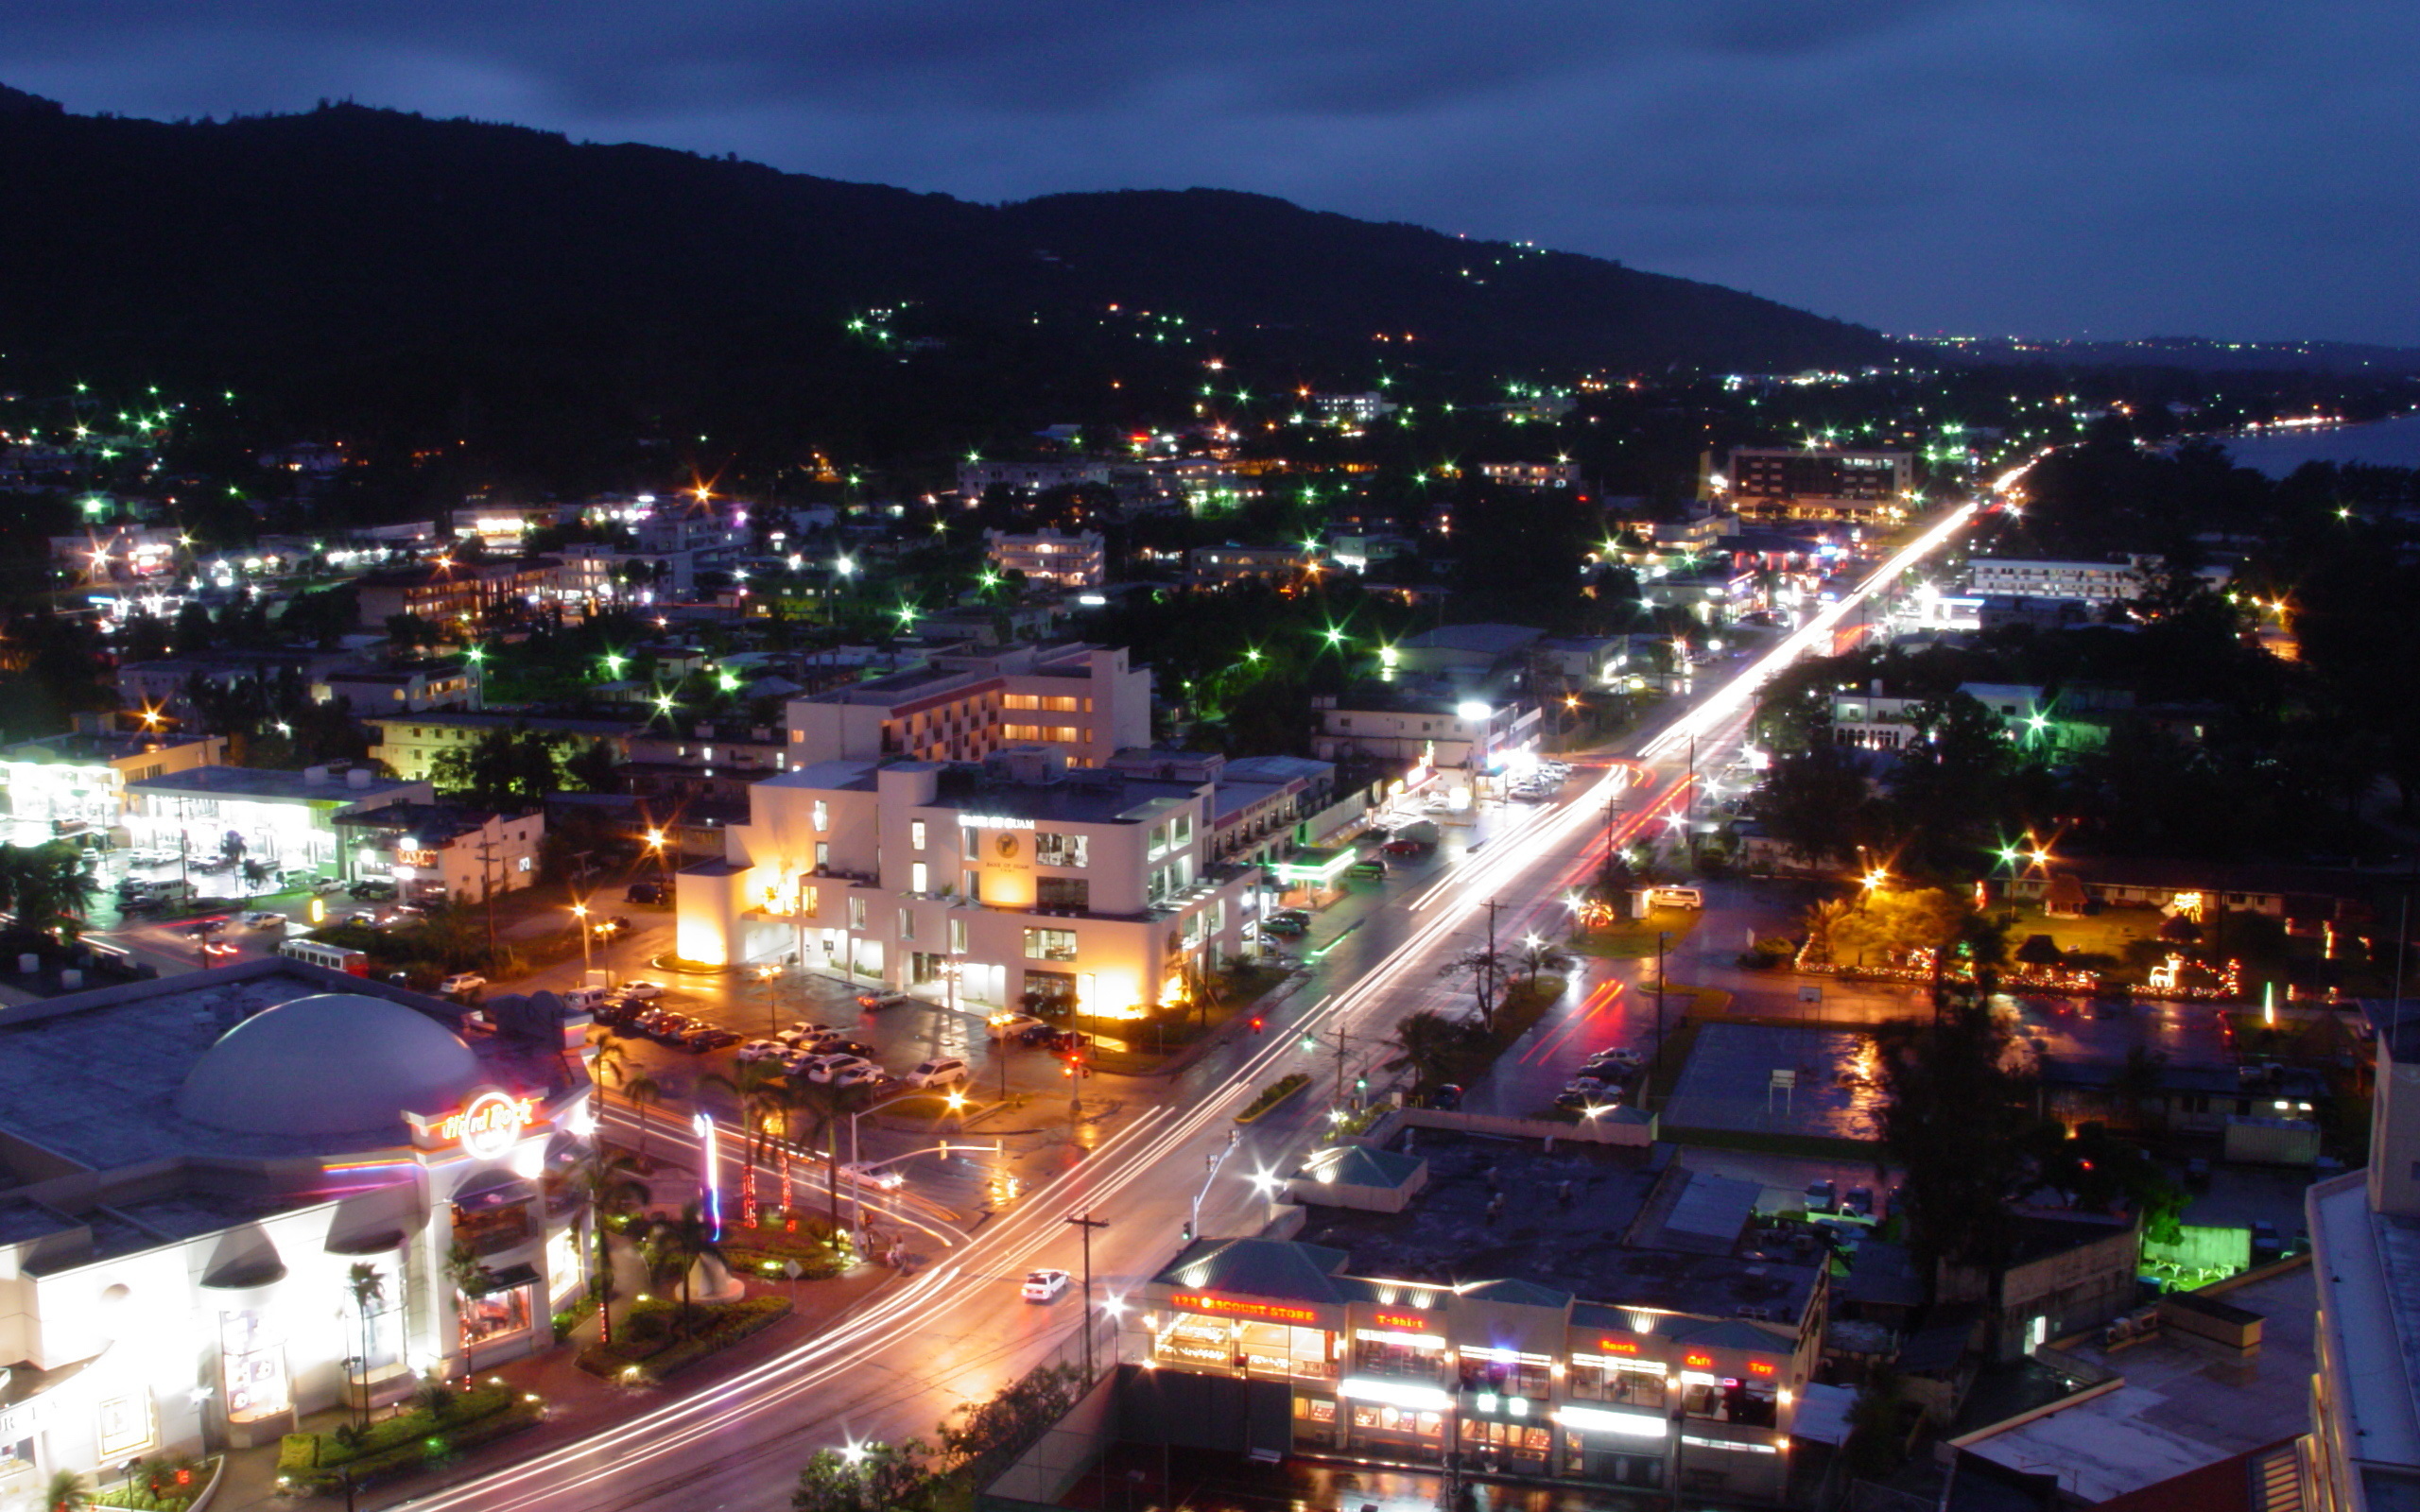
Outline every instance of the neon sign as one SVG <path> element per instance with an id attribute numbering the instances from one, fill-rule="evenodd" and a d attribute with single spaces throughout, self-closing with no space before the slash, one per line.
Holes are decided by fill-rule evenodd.
<path id="1" fill-rule="evenodd" d="M 1634 1339 L 1609 1337 L 1601 1337 L 1596 1341 L 1598 1349 L 1606 1354 L 1635 1357 L 1640 1353 L 1640 1343 Z"/>
<path id="2" fill-rule="evenodd" d="M 1776 1372 L 1776 1366 L 1771 1362 L 1756 1360 L 1751 1360 L 1748 1365 L 1750 1374 L 1762 1377 L 1772 1377 Z"/>
<path id="3" fill-rule="evenodd" d="M 1317 1314 L 1309 1309 L 1197 1294 L 1178 1294 L 1170 1297 L 1170 1305 L 1179 1310 L 1197 1313 L 1229 1314 L 1272 1321 L 1313 1324 L 1318 1321 Z"/>
<path id="4" fill-rule="evenodd" d="M 1429 1326 L 1426 1316 L 1418 1314 L 1385 1312 L 1374 1312 L 1373 1315 L 1375 1322 L 1392 1328 L 1415 1332 L 1425 1332 Z"/>
<path id="5" fill-rule="evenodd" d="M 441 1139 L 458 1142 L 463 1150 L 476 1160 L 493 1160 L 508 1152 L 523 1129 L 539 1120 L 535 1098 L 516 1098 L 508 1093 L 491 1090 L 477 1093 L 459 1110 L 443 1118 L 437 1130 Z"/>
<path id="6" fill-rule="evenodd" d="M 1714 1363 L 1710 1355 L 1692 1351 L 1685 1356 L 1684 1363 L 1688 1367 L 1699 1369 L 1710 1368 Z"/>

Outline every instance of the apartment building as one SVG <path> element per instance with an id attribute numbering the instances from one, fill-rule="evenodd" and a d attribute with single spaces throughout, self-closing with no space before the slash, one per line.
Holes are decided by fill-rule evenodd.
<path id="1" fill-rule="evenodd" d="M 448 709 L 477 710 L 483 702 L 483 683 L 478 664 L 461 658 L 396 668 L 344 668 L 326 671 L 312 685 L 313 701 L 322 703 L 345 698 L 357 715 L 394 712 L 420 713 Z"/>
<path id="2" fill-rule="evenodd" d="M 369 756 L 389 765 L 403 781 L 426 781 L 437 756 L 449 749 L 466 748 L 487 734 L 522 729 L 566 737 L 569 750 L 585 745 L 607 744 L 618 761 L 629 760 L 628 738 L 633 727 L 627 721 L 442 711 L 389 714 L 366 713 L 361 720 L 372 736 Z"/>
<path id="3" fill-rule="evenodd" d="M 1213 838 L 1221 805 L 1216 782 L 1145 781 L 1104 770 L 1071 770 L 1062 750 L 1029 746 L 998 753 L 978 773 L 928 761 L 826 760 L 763 780 L 751 788 L 749 818 L 726 829 L 726 857 L 682 872 L 676 948 L 683 958 L 714 963 L 774 960 L 794 953 L 811 965 L 956 1003 L 999 1005 L 1048 999 L 1114 1027 L 1184 1000 L 1185 975 L 1243 954 L 1260 868 L 1216 862 Z"/>
<path id="4" fill-rule="evenodd" d="M 541 813 L 508 815 L 438 803 L 406 802 L 337 814 L 334 822 L 342 843 L 341 876 L 390 880 L 408 900 L 478 902 L 491 895 L 530 887 L 539 880 L 545 820 Z"/>
<path id="5" fill-rule="evenodd" d="M 928 664 L 792 701 L 787 705 L 791 767 L 838 760 L 902 758 L 939 762 L 977 762 L 1011 745 L 1046 745 L 1061 750 L 1073 767 L 1098 767 L 1120 749 L 1150 746 L 1151 680 L 1150 668 L 1130 666 L 1128 651 L 1082 643 L 1057 643 L 936 656 Z"/>
<path id="6" fill-rule="evenodd" d="M 1730 453 L 1729 493 L 1742 520 L 1817 520 L 1861 524 L 1884 524 L 1903 518 L 1914 480 L 1913 456 L 1910 452 L 1787 448 L 1736 448 Z"/>
<path id="7" fill-rule="evenodd" d="M 357 579 L 359 624 L 366 628 L 383 628 L 392 616 L 402 613 L 435 622 L 476 617 L 503 603 L 538 601 L 557 586 L 562 564 L 551 556 L 458 563 L 443 560 L 411 568 L 368 574 Z"/>
<path id="8" fill-rule="evenodd" d="M 1069 536 L 1048 529 L 1030 534 L 1013 534 L 989 529 L 985 534 L 987 558 L 1000 572 L 1021 572 L 1029 585 L 1073 589 L 1100 587 L 1106 578 L 1106 560 L 1103 538 L 1098 532 L 1087 531 Z"/>
<path id="9" fill-rule="evenodd" d="M 1581 471 L 1578 464 L 1566 462 L 1482 462 L 1479 466 L 1480 474 L 1487 482 L 1500 486 L 1534 490 L 1577 490 L 1581 485 Z"/>
<path id="10" fill-rule="evenodd" d="M 2096 604 L 2128 602 L 2140 596 L 2150 558 L 2135 557 L 2118 560 L 2086 561 L 1976 557 L 1969 560 L 1969 593 L 1978 596 L 2015 597 Z"/>

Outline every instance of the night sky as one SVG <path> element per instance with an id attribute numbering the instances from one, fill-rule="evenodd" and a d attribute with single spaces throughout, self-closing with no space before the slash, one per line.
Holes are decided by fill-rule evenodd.
<path id="1" fill-rule="evenodd" d="M 1926 0 L 414 0 L 410 4 L 283 0 L 0 0 L 0 80 L 89 112 L 168 118 L 309 109 L 320 97 L 545 127 L 583 140 L 647 142 L 991 201 L 1063 190 L 1205 185 L 1263 191 L 1322 209 L 1615 257 L 1636 266 L 1729 284 L 1892 332 L 2343 339 L 2420 345 L 2420 7 L 2408 0 L 1969 3 Z"/>

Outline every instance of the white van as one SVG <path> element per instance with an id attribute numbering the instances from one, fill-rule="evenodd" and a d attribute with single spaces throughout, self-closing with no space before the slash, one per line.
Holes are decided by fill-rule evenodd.
<path id="1" fill-rule="evenodd" d="M 593 1012 L 606 1002 L 609 995 L 608 990 L 602 988 L 572 988 L 561 990 L 558 995 L 568 1010 L 575 1012 Z"/>
<path id="2" fill-rule="evenodd" d="M 1648 894 L 1651 906 L 1697 910 L 1703 909 L 1703 892 L 1697 887 L 1668 885 L 1651 888 Z"/>

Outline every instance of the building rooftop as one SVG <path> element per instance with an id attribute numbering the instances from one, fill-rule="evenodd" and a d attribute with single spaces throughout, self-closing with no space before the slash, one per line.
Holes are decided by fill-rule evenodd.
<path id="1" fill-rule="evenodd" d="M 490 821 L 505 816 L 493 812 L 450 805 L 405 801 L 359 813 L 339 813 L 333 821 L 343 826 L 390 831 L 421 838 L 428 849 L 462 834 L 481 832 Z"/>
<path id="2" fill-rule="evenodd" d="M 1409 1152 L 1428 1163 L 1427 1186 L 1402 1214 L 1314 1209 L 1301 1234 L 1305 1241 L 1348 1251 L 1353 1271 L 1406 1280 L 1521 1282 L 1588 1301 L 1726 1318 L 1796 1319 L 1822 1280 L 1820 1267 L 1747 1254 L 1730 1238 L 1683 1248 L 1627 1245 L 1625 1239 L 1660 1191 L 1684 1193 L 1694 1181 L 1667 1181 L 1631 1151 L 1565 1143 L 1549 1154 L 1536 1144 L 1421 1128 Z M 1646 1230 L 1661 1242 L 1671 1225 L 1667 1217 Z M 1720 1198 L 1720 1177 L 1707 1189 Z"/>
<path id="3" fill-rule="evenodd" d="M 466 1010 L 436 999 L 279 957 L 171 979 L 102 988 L 0 1010 L 0 1126 L 10 1138 L 78 1166 L 104 1171 L 180 1157 L 254 1159 L 318 1156 L 343 1149 L 389 1147 L 404 1142 L 401 1126 L 332 1135 L 274 1126 L 263 1133 L 233 1130 L 189 1116 L 180 1106 L 189 1074 L 230 1032 L 269 1009 L 308 997 L 338 992 L 383 1000 L 424 1016 L 432 1032 L 458 1028 Z M 500 1085 L 554 1090 L 572 1074 L 560 1058 L 493 1037 L 467 1040 L 483 1074 Z M 31 1220 L 0 1207 L 0 1230 Z M 308 1070 L 289 1076 L 298 1096 L 311 1090 Z M 24 1175 L 0 1164 L 0 1180 L 15 1184 Z M 259 1056 L 245 1055 L 248 1070 L 262 1071 Z M 340 1054 L 332 1041 L 320 1053 Z"/>
<path id="4" fill-rule="evenodd" d="M 129 795 L 256 799 L 269 801 L 322 801 L 338 805 L 358 803 L 372 797 L 428 796 L 430 790 L 425 782 L 384 778 L 363 767 L 345 772 L 325 772 L 315 781 L 310 772 L 233 766 L 200 766 L 182 772 L 129 782 Z M 351 780 L 354 771 L 368 771 L 368 782 L 357 786 Z"/>
<path id="5" fill-rule="evenodd" d="M 2258 1356 L 2240 1365 L 2189 1337 L 2163 1334 L 2111 1354 L 2090 1346 L 2073 1346 L 2068 1352 L 2125 1379 L 2121 1388 L 2044 1415 L 1970 1444 L 1971 1451 L 2014 1469 L 2058 1469 L 2063 1488 L 2087 1503 L 2103 1502 L 2274 1442 L 2282 1429 L 2307 1421 L 2314 1354 L 2315 1287 L 2310 1267 L 2303 1263 L 2224 1292 L 2222 1301 L 2264 1315 Z"/>
<path id="6" fill-rule="evenodd" d="M 183 737 L 155 733 L 79 731 L 0 747 L 0 762 L 68 765 L 91 765 L 122 760 L 206 743 L 216 737 L 196 736 Z"/>

